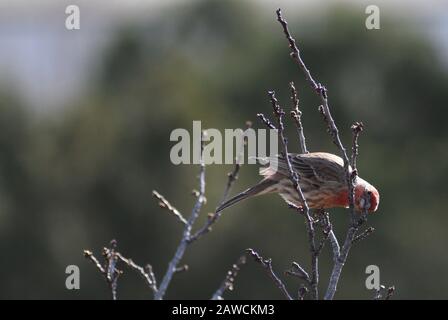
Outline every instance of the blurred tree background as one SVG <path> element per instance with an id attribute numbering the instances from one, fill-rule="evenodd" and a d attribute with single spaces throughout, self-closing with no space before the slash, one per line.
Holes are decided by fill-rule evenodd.
<path id="1" fill-rule="evenodd" d="M 259 9 L 252 3 L 233 1 L 202 1 L 176 6 L 145 24 L 129 24 L 118 29 L 113 43 L 98 59 L 98 67 L 93 69 L 88 92 L 57 116 L 36 119 L 22 101 L 18 90 L 0 89 L 0 202 L 1 298 L 110 298 L 109 289 L 95 268 L 81 255 L 84 248 L 98 253 L 112 239 L 117 239 L 120 251 L 140 264 L 151 263 L 159 282 L 181 237 L 181 226 L 152 199 L 151 192 L 155 188 L 188 217 L 194 201 L 190 191 L 197 186 L 197 166 L 171 164 L 169 135 L 174 128 L 192 129 L 192 120 L 201 120 L 203 128 L 242 128 L 247 119 L 262 129 L 255 116 L 257 112 L 271 113 L 266 90 L 275 89 L 285 109 L 290 108 L 288 82 L 294 80 L 299 91 L 308 146 L 311 151 L 337 152 L 317 111 L 319 102 L 290 58 L 286 42 L 272 10 Z M 378 213 L 371 216 L 367 224 L 376 228 L 375 234 L 354 246 L 343 272 L 336 298 L 357 299 L 371 298 L 373 293 L 365 288 L 365 266 L 373 264 L 380 266 L 382 284 L 397 286 L 395 298 L 448 298 L 448 258 L 446 254 L 448 217 L 444 207 L 448 169 L 448 128 L 445 123 L 448 75 L 430 43 L 401 20 L 382 15 L 381 30 L 367 31 L 364 25 L 364 6 L 338 7 L 312 15 L 301 15 L 291 10 L 283 10 L 306 61 L 317 79 L 328 87 L 333 114 L 347 146 L 350 142 L 352 121 L 363 121 L 366 129 L 361 137 L 358 167 L 362 176 L 378 188 L 382 196 Z M 271 257 L 279 274 L 294 260 L 308 266 L 309 260 L 304 223 L 275 195 L 246 202 L 226 211 L 212 232 L 189 248 L 183 262 L 191 269 L 175 276 L 166 298 L 207 299 L 219 285 L 229 268 L 246 248 L 253 247 L 266 257 Z M 260 266 L 250 261 L 239 274 L 234 291 L 226 294 L 227 298 L 261 299 L 282 297 Z M 214 209 L 223 192 L 230 165 L 212 165 L 207 168 L 207 201 L 201 221 Z M 127 271 L 119 282 L 119 298 L 151 298 L 151 292 L 136 274 Z M 81 268 L 81 290 L 69 291 L 65 288 L 65 266 L 75 264 Z M 258 167 L 246 165 L 231 193 L 236 193 L 258 180 Z M 332 210 L 332 221 L 340 240 L 344 235 L 349 216 L 345 210 Z M 332 264 L 327 247 L 321 259 L 321 291 L 326 287 Z M 299 150 L 293 125 L 289 123 L 291 150 Z M 297 287 L 297 280 L 285 278 L 293 293 Z"/>

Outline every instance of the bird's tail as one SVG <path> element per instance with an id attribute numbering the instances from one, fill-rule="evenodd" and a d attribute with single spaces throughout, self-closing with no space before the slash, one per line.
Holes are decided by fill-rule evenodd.
<path id="1" fill-rule="evenodd" d="M 218 213 L 226 208 L 231 206 L 245 199 L 250 198 L 254 196 L 260 195 L 272 192 L 274 192 L 275 187 L 273 187 L 277 182 L 276 180 L 270 179 L 265 178 L 256 185 L 244 191 L 223 203 L 216 209 L 216 213 Z"/>

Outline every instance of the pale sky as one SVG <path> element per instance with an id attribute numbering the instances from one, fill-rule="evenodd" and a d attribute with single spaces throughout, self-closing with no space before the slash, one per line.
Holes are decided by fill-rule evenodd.
<path id="1" fill-rule="evenodd" d="M 167 7 L 174 6 L 179 3 L 191 3 L 193 0 L 171 0 L 167 1 L 141 0 L 21 0 L 8 1 L 0 0 L 0 39 L 2 44 L 0 52 L 0 86 L 15 89 L 26 100 L 36 106 L 37 111 L 51 111 L 82 94 L 88 79 L 86 79 L 95 57 L 108 44 L 115 26 L 130 20 L 147 20 Z M 254 2 L 267 12 L 281 6 L 284 10 L 305 11 L 323 10 L 330 5 L 340 3 L 351 3 L 357 6 L 378 5 L 382 11 L 393 11 L 416 22 L 434 43 L 444 57 L 448 60 L 448 0 L 399 0 L 375 0 L 371 1 L 357 0 L 283 0 L 279 1 L 259 0 L 245 0 Z M 74 32 L 67 31 L 64 26 L 66 5 L 77 4 L 81 10 L 81 30 Z"/>

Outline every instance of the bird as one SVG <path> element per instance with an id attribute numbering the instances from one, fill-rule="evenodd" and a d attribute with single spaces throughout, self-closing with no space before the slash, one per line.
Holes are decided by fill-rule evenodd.
<path id="1" fill-rule="evenodd" d="M 343 159 L 336 155 L 324 152 L 312 152 L 300 154 L 289 153 L 289 157 L 292 168 L 298 174 L 299 184 L 309 209 L 327 209 L 339 207 L 349 208 L 349 193 Z M 264 158 L 264 165 L 260 170 L 260 175 L 264 177 L 260 182 L 222 203 L 215 211 L 217 213 L 243 200 L 266 194 L 277 193 L 290 205 L 304 209 L 304 206 L 291 180 L 287 163 L 283 154 Z M 363 212 L 367 209 L 370 214 L 378 209 L 380 196 L 378 190 L 368 182 L 357 175 L 354 182 L 354 209 L 358 212 Z M 354 170 L 349 165 L 349 174 Z"/>

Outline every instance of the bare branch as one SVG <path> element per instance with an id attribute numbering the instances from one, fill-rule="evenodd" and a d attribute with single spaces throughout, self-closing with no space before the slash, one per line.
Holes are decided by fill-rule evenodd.
<path id="1" fill-rule="evenodd" d="M 332 247 L 333 253 L 333 259 L 335 263 L 339 257 L 340 253 L 340 246 L 336 236 L 333 230 L 331 230 L 329 234 L 329 239 Z"/>
<path id="2" fill-rule="evenodd" d="M 117 246 L 117 241 L 113 239 L 110 243 L 110 248 L 105 247 L 103 250 L 102 255 L 104 259 L 104 266 L 100 263 L 98 259 L 94 256 L 92 252 L 88 250 L 84 250 L 84 256 L 93 263 L 104 277 L 111 290 L 113 300 L 117 300 L 117 285 L 119 276 L 123 274 L 123 271 L 118 269 L 117 266 L 120 261 L 126 264 L 130 268 L 135 270 L 143 277 L 150 288 L 155 294 L 157 291 L 155 276 L 150 265 L 147 266 L 147 272 L 143 268 L 134 263 L 131 259 L 125 258 L 116 250 Z"/>
<path id="3" fill-rule="evenodd" d="M 222 283 L 221 285 L 212 296 L 212 300 L 223 300 L 223 295 L 226 290 L 232 291 L 234 287 L 234 283 L 238 273 L 241 268 L 246 262 L 246 255 L 242 255 L 235 264 L 233 264 L 231 269 L 228 271 L 225 279 Z"/>
<path id="4" fill-rule="evenodd" d="M 111 241 L 111 248 L 104 248 L 103 253 L 106 262 L 104 268 L 100 263 L 93 255 L 91 251 L 85 250 L 85 256 L 91 260 L 105 277 L 112 291 L 113 300 L 117 298 L 116 291 L 118 276 L 123 272 L 116 268 L 117 262 L 120 261 L 124 263 L 130 268 L 136 270 L 145 280 L 154 293 L 154 299 L 161 300 L 164 296 L 174 274 L 179 272 L 188 271 L 188 265 L 178 266 L 184 254 L 187 247 L 191 242 L 191 231 L 193 226 L 199 215 L 201 208 L 206 201 L 205 194 L 205 164 L 203 158 L 204 140 L 203 138 L 204 132 L 201 138 L 200 169 L 199 178 L 199 191 L 193 192 L 197 199 L 193 208 L 189 219 L 185 220 L 180 212 L 175 208 L 160 194 L 156 191 L 153 192 L 154 197 L 159 200 L 159 205 L 175 215 L 184 225 L 184 229 L 182 238 L 163 278 L 159 289 L 157 288 L 155 276 L 150 265 L 146 266 L 146 270 L 142 267 L 137 265 L 130 259 L 126 258 L 116 251 L 116 240 Z M 236 168 L 229 175 L 229 180 L 224 195 L 228 194 L 230 188 L 237 177 L 239 169 L 239 162 Z"/>
<path id="5" fill-rule="evenodd" d="M 116 251 L 116 255 L 119 260 L 126 264 L 129 268 L 134 270 L 139 274 L 140 274 L 147 284 L 153 291 L 155 294 L 157 291 L 157 289 L 155 276 L 152 270 L 152 266 L 148 264 L 146 267 L 147 271 L 142 267 L 134 263 L 132 259 L 123 257 L 121 253 L 117 252 Z"/>
<path id="6" fill-rule="evenodd" d="M 270 259 L 264 259 L 261 255 L 260 257 L 259 253 L 254 250 L 249 248 L 245 251 L 249 254 L 254 258 L 256 262 L 260 263 L 267 272 L 268 274 L 285 297 L 289 300 L 293 300 L 289 293 L 288 292 L 285 285 L 275 273 L 273 270 L 272 265 L 272 260 Z"/>
<path id="7" fill-rule="evenodd" d="M 319 245 L 316 250 L 316 254 L 319 256 L 325 244 L 329 238 L 333 228 L 329 218 L 329 214 L 323 210 L 317 213 L 320 214 L 319 222 L 322 229 L 323 236 L 320 241 Z"/>
<path id="8" fill-rule="evenodd" d="M 278 131 L 283 148 L 283 152 L 291 180 L 302 204 L 301 207 L 288 205 L 305 217 L 309 249 L 311 256 L 311 273 L 306 272 L 298 263 L 293 262 L 291 269 L 284 272 L 289 275 L 296 276 L 307 283 L 298 289 L 298 299 L 302 301 L 310 288 L 312 299 L 319 299 L 318 285 L 319 279 L 318 258 L 327 240 L 331 244 L 334 264 L 324 299 L 333 299 L 341 273 L 353 243 L 362 240 L 372 233 L 374 229 L 370 227 L 357 236 L 360 226 L 366 221 L 371 199 L 367 191 L 361 196 L 364 201 L 364 212 L 359 214 L 355 212 L 355 199 L 354 192 L 357 175 L 358 138 L 363 129 L 363 123 L 355 122 L 351 128 L 353 133 L 352 152 L 350 160 L 340 138 L 338 129 L 330 112 L 327 89 L 320 83 L 316 81 L 302 59 L 301 54 L 295 40 L 291 35 L 287 23 L 283 18 L 279 8 L 276 12 L 278 21 L 281 25 L 291 51 L 290 55 L 303 72 L 312 89 L 319 96 L 321 103 L 319 108 L 334 143 L 339 150 L 344 163 L 344 169 L 348 192 L 348 199 L 350 211 L 350 222 L 342 248 L 340 246 L 332 227 L 328 214 L 323 211 L 320 219 L 312 215 L 299 183 L 300 177 L 292 166 L 288 149 L 288 140 L 284 133 L 285 127 L 283 122 L 285 113 L 279 104 L 274 91 L 269 91 L 269 96 L 276 122 L 275 124 L 262 113 L 256 114 L 267 127 Z M 212 226 L 220 217 L 222 212 L 209 214 L 207 221 L 196 233 L 192 233 L 192 229 L 199 216 L 201 209 L 206 202 L 205 193 L 205 165 L 203 157 L 204 144 L 203 133 L 201 140 L 199 180 L 199 190 L 193 193 L 197 198 L 188 220 L 157 191 L 153 191 L 153 195 L 159 202 L 159 206 L 166 209 L 178 219 L 184 226 L 182 237 L 174 255 L 169 264 L 159 288 L 157 288 L 156 278 L 149 264 L 144 268 L 134 263 L 131 259 L 123 257 L 116 249 L 117 245 L 116 241 L 112 240 L 109 248 L 104 248 L 103 253 L 104 262 L 103 266 L 91 251 L 85 250 L 84 254 L 96 267 L 105 278 L 111 289 L 113 300 L 117 299 L 117 286 L 118 278 L 123 272 L 117 268 L 119 261 L 139 273 L 154 293 L 154 299 L 159 300 L 163 299 L 175 273 L 189 270 L 187 265 L 179 266 L 188 245 L 192 243 L 210 231 Z M 298 94 L 293 82 L 290 82 L 290 90 L 293 107 L 290 114 L 296 126 L 302 153 L 308 153 L 302 122 Z M 265 270 L 286 298 L 292 301 L 292 298 L 283 282 L 274 272 L 271 259 L 265 259 L 252 249 L 247 249 L 247 254 L 251 255 Z M 225 280 L 213 295 L 211 299 L 221 299 L 226 290 L 232 290 L 236 276 L 241 267 L 246 261 L 245 254 L 232 267 L 227 273 Z M 244 151 L 246 140 L 236 158 L 236 163 L 234 168 L 228 175 L 227 183 L 220 204 L 224 203 L 228 196 L 231 188 L 237 179 L 240 168 L 239 158 Z M 320 223 L 323 234 L 318 244 L 315 227 L 315 223 Z M 386 288 L 382 286 L 376 293 L 375 298 L 381 299 Z M 389 287 L 384 299 L 389 299 L 395 291 L 395 287 Z"/>
<path id="9" fill-rule="evenodd" d="M 355 169 L 357 168 L 357 164 L 356 162 L 358 154 L 359 154 L 358 149 L 359 149 L 358 140 L 360 134 L 363 130 L 364 126 L 362 122 L 355 122 L 351 127 L 353 134 L 352 152 L 351 163 L 352 168 Z"/>
<path id="10" fill-rule="evenodd" d="M 288 41 L 289 46 L 291 51 L 291 56 L 293 59 L 299 66 L 304 73 L 307 81 L 309 82 L 314 92 L 320 97 L 322 104 L 321 109 L 326 118 L 328 126 L 334 142 L 340 150 L 342 157 L 344 161 L 344 166 L 346 173 L 347 177 L 347 181 L 349 184 L 349 177 L 350 179 L 349 170 L 349 161 L 346 150 L 342 143 L 340 139 L 338 130 L 332 117 L 328 103 L 327 96 L 327 89 L 321 84 L 315 81 L 311 74 L 309 70 L 302 59 L 300 52 L 296 44 L 295 39 L 291 35 L 289 31 L 287 22 L 283 18 L 281 13 L 281 9 L 277 9 L 276 13 L 278 22 L 282 25 L 283 31 Z"/>
<path id="11" fill-rule="evenodd" d="M 329 300 L 333 299 L 341 273 L 349 252 L 353 243 L 353 241 L 360 226 L 366 219 L 368 212 L 367 208 L 364 213 L 360 216 L 362 217 L 357 219 L 352 219 L 352 223 L 349 228 L 347 232 L 344 244 L 336 261 L 333 268 L 330 278 L 329 284 L 324 299 Z M 366 200 L 368 204 L 370 205 L 370 200 Z"/>
<path id="12" fill-rule="evenodd" d="M 352 243 L 355 243 L 362 240 L 366 238 L 376 230 L 372 227 L 368 227 L 367 229 L 362 232 L 362 233 L 358 235 L 353 239 Z"/>
<path id="13" fill-rule="evenodd" d="M 320 255 L 321 252 L 329 238 L 329 232 L 327 233 L 325 233 L 323 237 L 321 239 L 317 248 L 316 249 L 316 254 L 319 255 Z"/>
<path id="14" fill-rule="evenodd" d="M 155 190 L 153 190 L 152 194 L 158 201 L 159 199 L 159 205 L 161 208 L 165 208 L 177 218 L 182 224 L 186 225 L 187 223 L 187 221 L 179 211 L 174 207 L 160 194 Z"/>
<path id="15" fill-rule="evenodd" d="M 122 271 L 116 268 L 118 259 L 116 254 L 116 250 L 117 244 L 116 240 L 111 240 L 110 244 L 110 248 L 103 248 L 103 256 L 106 261 L 106 277 L 109 284 L 112 292 L 112 296 L 113 300 L 117 300 L 117 290 L 118 278 L 122 273 Z"/>
<path id="16" fill-rule="evenodd" d="M 293 82 L 290 82 L 291 98 L 291 99 L 293 103 L 293 109 L 290 114 L 296 125 L 300 143 L 302 153 L 308 153 L 308 151 L 306 145 L 306 141 L 305 137 L 302 123 L 301 119 L 302 113 L 299 109 L 299 101 L 297 91 L 295 87 Z"/>
<path id="17" fill-rule="evenodd" d="M 227 198 L 232 186 L 238 178 L 238 174 L 240 170 L 241 166 L 238 162 L 237 162 L 234 167 L 233 171 L 232 171 L 228 173 L 228 178 L 226 186 L 220 203 L 224 203 L 224 202 Z"/>
<path id="18" fill-rule="evenodd" d="M 258 113 L 257 116 L 268 128 L 275 130 L 277 130 L 277 129 L 273 123 L 272 123 L 270 119 L 269 119 L 262 113 Z"/>
<path id="19" fill-rule="evenodd" d="M 322 209 L 319 213 L 321 218 L 320 219 L 322 230 L 324 234 L 324 238 L 322 240 L 320 246 L 320 250 L 322 250 L 323 245 L 323 241 L 324 241 L 328 240 L 330 243 L 332 248 L 333 254 L 333 259 L 335 263 L 338 258 L 340 253 L 340 248 L 339 243 L 333 230 L 333 226 L 332 225 L 329 217 L 329 213 Z"/>
<path id="20" fill-rule="evenodd" d="M 362 123 L 356 123 L 352 126 L 353 138 L 353 145 L 352 150 L 353 152 L 351 157 L 352 161 L 352 172 L 350 173 L 350 177 L 348 181 L 349 191 L 349 198 L 351 217 L 351 222 L 345 238 L 344 244 L 337 259 L 336 260 L 331 274 L 329 283 L 325 297 L 325 299 L 333 299 L 341 273 L 349 252 L 353 243 L 356 242 L 356 235 L 360 226 L 367 220 L 368 210 L 370 206 L 370 196 L 366 191 L 362 196 L 365 202 L 365 212 L 359 216 L 354 210 L 354 185 L 357 175 L 356 161 L 358 153 L 358 137 L 363 128 Z M 368 236 L 371 232 L 362 237 Z"/>
<path id="21" fill-rule="evenodd" d="M 315 238 L 314 222 L 310 215 L 310 210 L 299 183 L 299 176 L 296 171 L 292 167 L 288 150 L 288 142 L 284 132 L 285 127 L 283 122 L 284 112 L 275 96 L 275 92 L 273 91 L 268 92 L 273 110 L 274 114 L 277 119 L 277 125 L 283 147 L 283 152 L 287 165 L 291 181 L 292 182 L 302 204 L 302 211 L 305 216 L 305 223 L 307 228 L 309 247 L 310 248 L 312 269 L 311 282 L 312 295 L 313 299 L 318 299 L 318 255 Z"/>
<path id="22" fill-rule="evenodd" d="M 284 33 L 288 41 L 289 46 L 291 51 L 290 55 L 303 71 L 305 74 L 306 79 L 317 93 L 321 95 L 326 99 L 326 91 L 324 87 L 316 82 L 313 78 L 310 72 L 302 60 L 299 49 L 296 45 L 295 39 L 291 35 L 289 31 L 287 26 L 287 22 L 282 18 L 281 9 L 277 9 L 276 13 L 278 22 L 282 25 Z"/>
<path id="23" fill-rule="evenodd" d="M 187 222 L 185 226 L 182 238 L 180 243 L 176 251 L 174 256 L 170 262 L 167 270 L 163 278 L 159 289 L 155 295 L 155 300 L 161 300 L 164 296 L 169 285 L 181 259 L 182 259 L 184 254 L 187 247 L 190 242 L 191 232 L 192 227 L 199 215 L 201 208 L 205 201 L 205 164 L 203 158 L 204 141 L 202 134 L 201 139 L 200 162 L 199 185 L 199 194 L 196 202 L 192 210 L 190 217 Z"/>
<path id="24" fill-rule="evenodd" d="M 311 280 L 308 273 L 304 270 L 305 269 L 298 264 L 299 263 L 293 262 L 292 265 L 291 269 L 285 271 L 285 274 L 297 277 L 305 281 L 309 284 L 311 284 Z"/>
<path id="25" fill-rule="evenodd" d="M 106 273 L 106 272 L 98 260 L 93 254 L 92 252 L 88 250 L 84 250 L 84 257 L 85 257 L 91 261 L 97 268 L 100 272 L 101 274 L 105 275 Z"/>
<path id="26" fill-rule="evenodd" d="M 221 201 L 217 207 L 224 203 L 228 196 L 233 185 L 238 178 L 238 174 L 241 168 L 240 161 L 240 157 L 243 155 L 244 147 L 248 141 L 244 138 L 244 142 L 241 146 L 241 148 L 238 152 L 237 156 L 235 160 L 235 164 L 234 168 L 232 172 L 228 173 L 228 177 L 227 182 Z M 209 214 L 207 222 L 195 233 L 189 238 L 189 243 L 193 242 L 197 240 L 204 235 L 212 230 L 212 225 L 216 223 L 221 216 L 223 212 L 223 211 L 217 213 L 213 213 Z M 251 121 L 246 121 L 246 128 L 249 129 L 252 125 Z"/>

